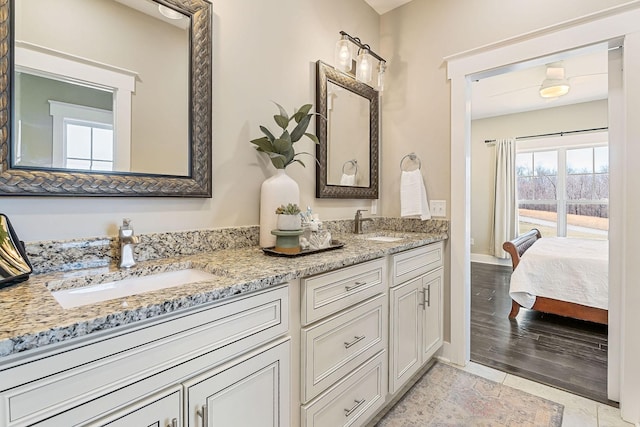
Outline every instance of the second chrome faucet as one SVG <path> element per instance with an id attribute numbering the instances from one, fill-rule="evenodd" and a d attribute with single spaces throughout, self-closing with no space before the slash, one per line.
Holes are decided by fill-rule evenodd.
<path id="1" fill-rule="evenodd" d="M 134 231 L 131 227 L 131 223 L 130 219 L 125 218 L 119 230 L 120 250 L 120 259 L 119 268 L 128 268 L 133 267 L 136 263 L 134 255 L 134 246 L 139 242 L 139 238 L 134 235 Z"/>
<path id="2" fill-rule="evenodd" d="M 373 219 L 371 218 L 363 218 L 361 212 L 364 212 L 368 210 L 357 210 L 355 215 L 354 222 L 354 233 L 356 234 L 360 234 L 363 232 L 362 227 L 362 222 L 367 221 L 373 221 Z"/>

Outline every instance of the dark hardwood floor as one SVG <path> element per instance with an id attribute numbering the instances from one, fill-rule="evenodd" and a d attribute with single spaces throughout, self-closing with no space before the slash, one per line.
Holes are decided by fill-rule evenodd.
<path id="1" fill-rule="evenodd" d="M 606 391 L 607 377 L 607 326 L 521 309 L 516 319 L 508 320 L 511 302 L 508 292 L 511 268 L 489 264 L 471 263 L 471 361 L 567 391 L 614 406 L 618 404 L 608 400 Z"/>

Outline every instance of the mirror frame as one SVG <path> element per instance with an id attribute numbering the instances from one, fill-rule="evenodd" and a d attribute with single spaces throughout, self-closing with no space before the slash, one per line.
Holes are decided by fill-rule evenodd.
<path id="1" fill-rule="evenodd" d="M 316 118 L 316 132 L 319 142 L 316 151 L 317 158 L 316 177 L 316 198 L 322 198 L 377 199 L 379 186 L 379 97 L 378 92 L 368 85 L 358 81 L 351 75 L 344 73 L 321 61 L 317 61 L 316 86 L 316 110 L 318 114 Z M 369 187 L 331 185 L 327 184 L 328 142 L 327 124 L 328 119 L 327 100 L 327 90 L 328 82 L 333 83 L 365 98 L 370 102 L 369 137 L 370 166 Z"/>
<path id="2" fill-rule="evenodd" d="M 13 59 L 14 39 L 14 2 L 20 0 L 9 0 L 0 5 L 0 196 L 154 196 L 193 197 L 210 198 L 212 194 L 212 134 L 211 130 L 212 114 L 212 39 L 211 35 L 212 7 L 208 0 L 152 0 L 158 3 L 171 7 L 189 17 L 191 21 L 190 34 L 190 78 L 189 86 L 190 100 L 189 123 L 190 175 L 185 177 L 122 172 L 98 173 L 83 171 L 70 171 L 47 169 L 10 168 L 13 107 L 13 89 L 14 63 Z"/>

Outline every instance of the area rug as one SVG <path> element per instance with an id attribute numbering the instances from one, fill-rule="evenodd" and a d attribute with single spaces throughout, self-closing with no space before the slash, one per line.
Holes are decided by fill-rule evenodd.
<path id="1" fill-rule="evenodd" d="M 561 426 L 564 406 L 458 369 L 441 363 L 436 363 L 378 423 L 378 427 L 431 426 Z"/>

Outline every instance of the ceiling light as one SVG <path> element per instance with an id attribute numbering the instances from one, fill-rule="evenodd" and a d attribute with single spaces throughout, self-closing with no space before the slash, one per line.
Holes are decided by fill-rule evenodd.
<path id="1" fill-rule="evenodd" d="M 565 95 L 569 92 L 570 88 L 569 82 L 565 77 L 565 70 L 563 66 L 558 64 L 548 64 L 546 72 L 546 78 L 542 83 L 539 90 L 540 96 L 544 98 L 556 98 Z"/>
<path id="2" fill-rule="evenodd" d="M 168 7 L 161 4 L 158 4 L 158 9 L 161 14 L 167 18 L 175 20 L 181 19 L 185 17 L 184 15 Z"/>

